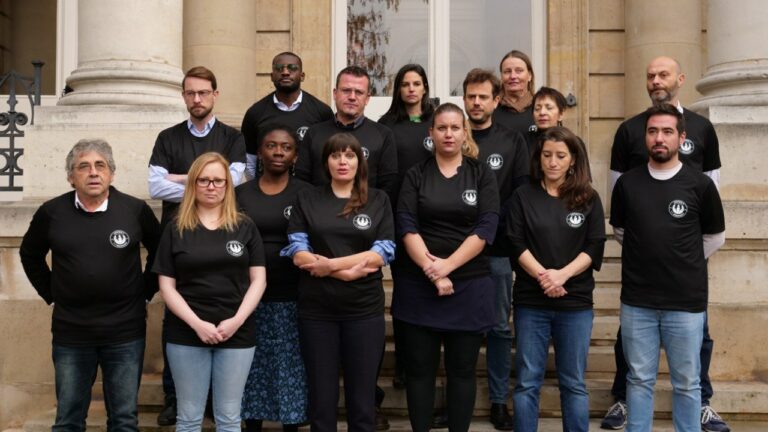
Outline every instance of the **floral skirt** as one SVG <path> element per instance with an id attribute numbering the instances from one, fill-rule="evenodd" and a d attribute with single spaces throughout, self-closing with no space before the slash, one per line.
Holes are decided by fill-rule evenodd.
<path id="1" fill-rule="evenodd" d="M 296 302 L 264 302 L 259 305 L 256 311 L 257 338 L 254 357 L 243 396 L 241 415 L 243 419 L 259 419 L 279 422 L 283 424 L 298 424 L 306 421 L 308 401 L 305 370 L 300 351 L 298 328 L 297 306 Z"/>

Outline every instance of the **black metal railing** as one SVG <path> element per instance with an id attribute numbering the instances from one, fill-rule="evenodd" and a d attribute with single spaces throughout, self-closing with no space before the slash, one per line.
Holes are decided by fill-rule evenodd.
<path id="1" fill-rule="evenodd" d="M 37 60 L 32 62 L 34 69 L 34 76 L 30 78 L 21 76 L 13 70 L 0 76 L 0 89 L 6 88 L 8 92 L 8 99 L 9 111 L 0 113 L 0 127 L 6 127 L 0 131 L 0 155 L 6 160 L 0 171 L 0 179 L 7 178 L 7 181 L 0 181 L 0 192 L 20 192 L 23 188 L 17 185 L 16 179 L 23 175 L 23 170 L 19 165 L 19 159 L 23 154 L 23 148 L 16 148 L 16 139 L 24 137 L 24 131 L 18 128 L 31 120 L 30 124 L 34 124 L 34 107 L 41 104 L 41 73 L 44 62 Z M 16 112 L 17 101 L 16 96 L 19 86 L 30 102 L 30 116 L 22 112 Z"/>

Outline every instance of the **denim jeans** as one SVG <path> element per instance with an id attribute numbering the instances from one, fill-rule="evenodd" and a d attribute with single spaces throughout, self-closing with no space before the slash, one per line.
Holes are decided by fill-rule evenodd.
<path id="1" fill-rule="evenodd" d="M 517 372 L 517 383 L 514 389 L 514 430 L 518 432 L 537 431 L 538 423 L 540 389 L 545 375 L 550 337 L 553 342 L 555 353 L 555 361 L 559 385 L 563 427 L 563 431 L 580 431 L 587 432 L 589 428 L 589 408 L 588 393 L 584 379 L 593 321 L 593 310 L 565 311 L 519 307 L 514 308 L 514 325 L 516 337 L 516 346 L 515 365 Z"/>
<path id="2" fill-rule="evenodd" d="M 241 405 L 243 392 L 254 355 L 254 348 L 225 348 L 189 346 L 167 343 L 166 351 L 175 382 L 177 402 L 177 415 L 176 432 L 200 432 L 209 388 L 213 386 L 212 396 L 214 416 L 217 432 L 241 432 Z"/>
<path id="3" fill-rule="evenodd" d="M 91 400 L 91 390 L 95 380 L 98 367 L 102 369 L 104 400 L 107 413 L 107 427 L 110 432 L 138 431 L 138 413 L 137 409 L 138 393 L 142 373 L 145 342 L 145 338 L 118 344 L 78 347 L 72 347 L 52 344 L 52 354 L 54 365 L 57 402 L 57 410 L 55 423 L 52 428 L 53 432 L 66 431 L 85 431 L 86 419 Z"/>
<path id="4" fill-rule="evenodd" d="M 506 404 L 509 392 L 509 384 L 512 367 L 511 353 L 512 349 L 512 334 L 509 323 L 511 309 L 512 289 L 512 271 L 509 258 L 505 257 L 489 257 L 490 269 L 490 275 L 493 280 L 496 291 L 496 324 L 487 335 L 487 365 L 489 396 L 491 403 Z"/>
<path id="5" fill-rule="evenodd" d="M 654 387 L 658 370 L 661 345 L 665 349 L 673 390 L 672 415 L 675 432 L 699 432 L 701 427 L 699 418 L 701 403 L 700 374 L 700 355 L 705 312 L 695 313 L 683 311 L 673 311 L 634 307 L 622 303 L 620 315 L 624 352 L 629 368 L 627 383 L 628 420 L 625 432 L 651 432 L 654 403 Z"/>

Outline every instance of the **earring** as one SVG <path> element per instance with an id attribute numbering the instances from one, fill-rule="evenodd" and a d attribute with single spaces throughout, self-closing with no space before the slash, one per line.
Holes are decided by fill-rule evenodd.
<path id="1" fill-rule="evenodd" d="M 291 176 L 295 176 L 295 164 L 291 164 L 289 167 L 289 175 Z"/>
<path id="2" fill-rule="evenodd" d="M 572 175 L 574 174 L 574 170 L 573 167 L 570 167 L 568 171 L 568 175 Z"/>
<path id="3" fill-rule="evenodd" d="M 256 167 L 256 171 L 258 176 L 260 176 L 263 174 L 264 168 L 261 158 L 257 158 Z"/>

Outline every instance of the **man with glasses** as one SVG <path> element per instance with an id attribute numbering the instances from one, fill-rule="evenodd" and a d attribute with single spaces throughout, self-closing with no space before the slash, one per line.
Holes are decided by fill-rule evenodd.
<path id="1" fill-rule="evenodd" d="M 282 52 L 274 57 L 272 61 L 271 79 L 276 90 L 252 105 L 244 115 L 241 130 L 245 138 L 247 157 L 247 167 L 246 172 L 251 178 L 260 176 L 257 157 L 259 130 L 269 123 L 282 123 L 294 129 L 301 141 L 309 127 L 322 121 L 329 120 L 333 117 L 333 112 L 329 106 L 312 95 L 300 88 L 305 77 L 301 57 L 291 52 Z"/>
<path id="2" fill-rule="evenodd" d="M 235 129 L 217 120 L 212 112 L 219 93 L 216 78 L 210 70 L 202 66 L 196 66 L 187 71 L 182 81 L 182 95 L 190 116 L 187 120 L 162 131 L 158 136 L 149 163 L 149 191 L 151 198 L 162 200 L 162 209 L 161 226 L 164 227 L 174 217 L 184 193 L 188 170 L 195 159 L 201 154 L 212 151 L 221 153 L 230 163 L 229 168 L 234 186 L 240 183 L 246 167 L 245 144 L 242 134 Z M 164 358 L 163 385 L 165 396 L 165 404 L 157 419 L 158 424 L 163 426 L 176 424 L 176 406 L 175 389 L 165 353 L 165 343 L 163 343 Z"/>

